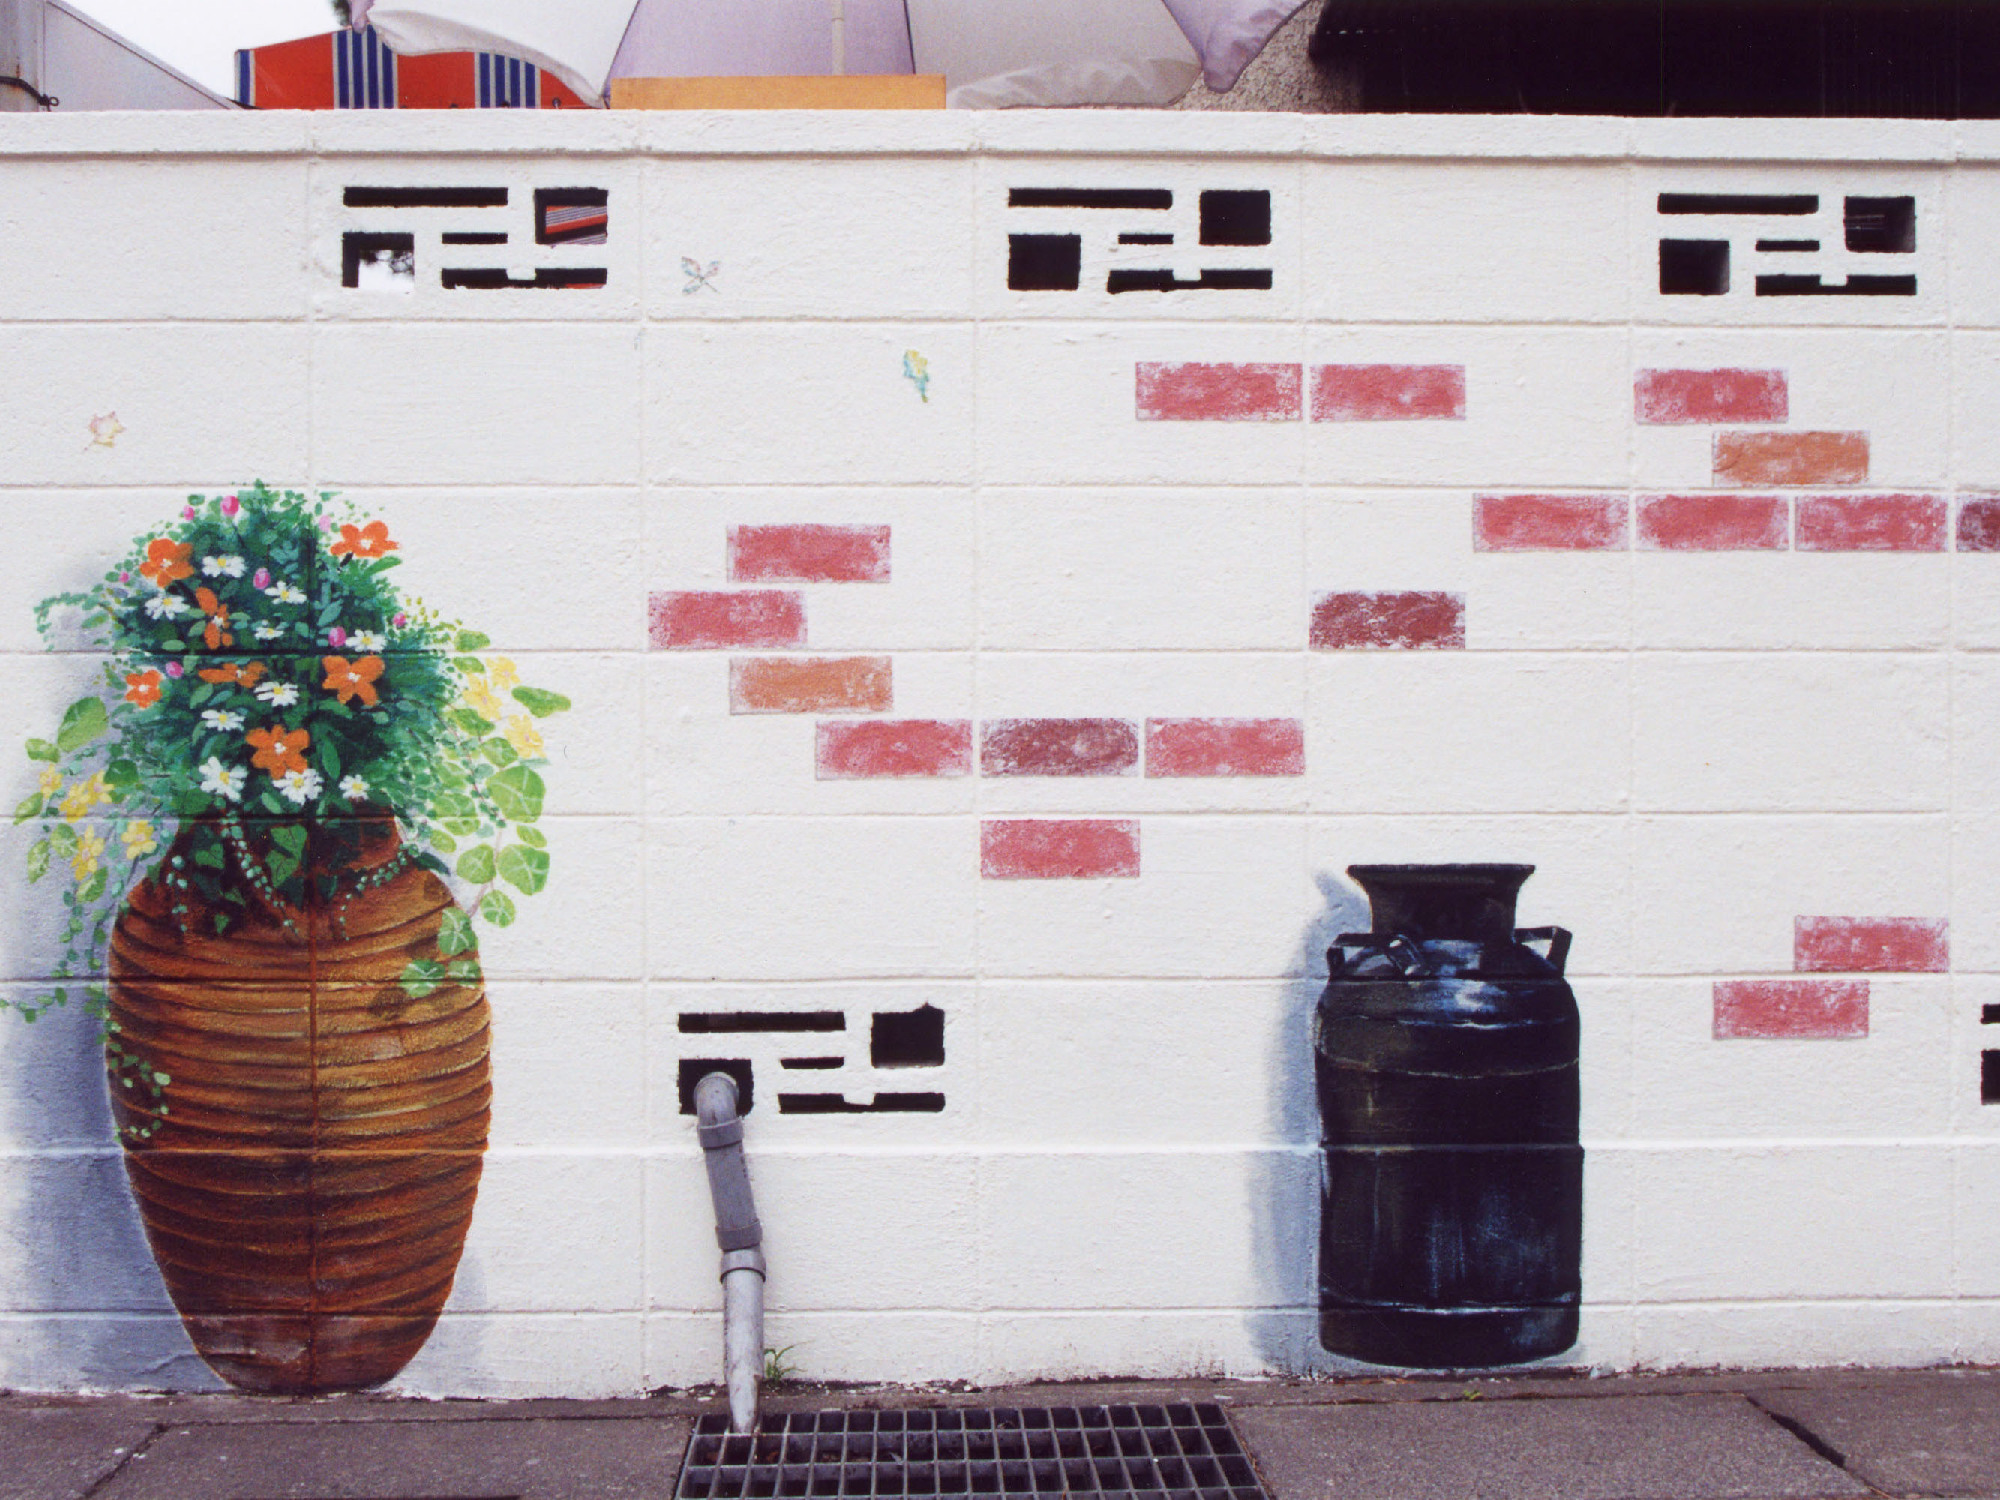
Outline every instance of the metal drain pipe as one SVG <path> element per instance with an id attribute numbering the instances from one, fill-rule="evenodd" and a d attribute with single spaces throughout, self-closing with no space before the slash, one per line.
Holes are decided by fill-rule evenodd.
<path id="1" fill-rule="evenodd" d="M 728 1073 L 717 1071 L 701 1077 L 694 1092 L 699 1137 L 704 1153 L 716 1220 L 724 1301 L 724 1364 L 732 1431 L 750 1433 L 756 1428 L 763 1355 L 763 1296 L 766 1264 L 761 1251 L 761 1226 L 757 1218 L 742 1145 L 743 1133 L 736 1082 Z"/>

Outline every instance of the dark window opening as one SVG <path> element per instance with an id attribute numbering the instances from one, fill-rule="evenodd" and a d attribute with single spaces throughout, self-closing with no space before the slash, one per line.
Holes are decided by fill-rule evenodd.
<path id="1" fill-rule="evenodd" d="M 413 280 L 415 240 L 413 234 L 349 232 L 342 236 L 342 286 L 357 289 L 361 284 L 364 266 L 384 266 L 390 278 Z"/>
<path id="2" fill-rule="evenodd" d="M 1199 194 L 1200 243 L 1207 246 L 1261 246 L 1271 244 L 1271 200 L 1269 191 L 1209 190 Z"/>
<path id="3" fill-rule="evenodd" d="M 1659 243 L 1659 289 L 1662 295 L 1724 295 L 1730 288 L 1730 258 L 1728 241 L 1662 239 Z"/>
<path id="4" fill-rule="evenodd" d="M 945 1015 L 938 1007 L 927 1004 L 907 1012 L 875 1012 L 871 1020 L 870 1061 L 872 1066 L 882 1068 L 923 1067 L 941 1066 L 945 1061 Z"/>
<path id="5" fill-rule="evenodd" d="M 1075 290 L 1080 286 L 1081 257 L 1081 236 L 1074 234 L 1011 234 L 1009 238 L 1008 287 L 1022 291 Z"/>
<path id="6" fill-rule="evenodd" d="M 747 1115 L 754 1106 L 752 1063 L 747 1059 L 681 1059 L 678 1064 L 677 1087 L 680 1114 L 690 1116 L 695 1115 L 694 1091 L 701 1079 L 710 1073 L 719 1071 L 727 1073 L 735 1080 L 738 1091 L 738 1115 Z"/>

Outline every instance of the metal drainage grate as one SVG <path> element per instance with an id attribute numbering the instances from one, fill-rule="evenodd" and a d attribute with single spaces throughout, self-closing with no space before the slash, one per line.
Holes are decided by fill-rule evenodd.
<path id="1" fill-rule="evenodd" d="M 1080 1496 L 1170 1500 L 1268 1500 L 1219 1405 L 1179 1403 L 1074 1407 L 832 1411 L 765 1414 L 753 1435 L 730 1435 L 722 1414 L 702 1416 L 691 1439 L 676 1492 L 677 1500 L 761 1500 L 768 1497 Z"/>

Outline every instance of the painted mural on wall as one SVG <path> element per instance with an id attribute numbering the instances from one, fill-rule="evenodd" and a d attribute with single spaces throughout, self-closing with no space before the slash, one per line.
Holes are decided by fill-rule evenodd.
<path id="1" fill-rule="evenodd" d="M 71 703 L 51 737 L 27 742 L 40 779 L 15 821 L 42 825 L 27 855 L 30 881 L 60 880 L 66 914 L 52 987 L 20 1003 L 29 1021 L 55 1005 L 80 1002 L 102 1017 L 107 1075 L 130 1184 L 164 1282 L 198 1351 L 220 1376 L 242 1389 L 299 1394 L 363 1388 L 393 1377 L 424 1344 L 448 1296 L 474 1207 L 489 1119 L 489 1019 L 476 923 L 504 928 L 548 878 L 540 720 L 569 706 L 563 695 L 521 683 L 511 661 L 483 654 L 489 640 L 402 597 L 390 574 L 402 560 L 388 526 L 319 497 L 256 488 L 189 501 L 178 519 L 149 532 L 90 590 L 45 599 L 37 614 L 45 639 L 101 654 L 102 686 Z"/>

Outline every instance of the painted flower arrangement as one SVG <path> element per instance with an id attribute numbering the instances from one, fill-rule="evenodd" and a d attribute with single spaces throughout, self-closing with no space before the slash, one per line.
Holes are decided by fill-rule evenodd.
<path id="1" fill-rule="evenodd" d="M 106 945 L 128 894 L 149 879 L 170 893 L 175 920 L 223 937 L 241 924 L 265 921 L 302 936 L 309 911 L 339 921 L 343 903 L 415 866 L 459 878 L 460 906 L 446 913 L 432 953 L 410 956 L 398 979 L 409 998 L 480 980 L 474 919 L 502 928 L 516 920 L 516 900 L 543 890 L 551 863 L 541 831 L 546 753 L 538 721 L 570 706 L 563 695 L 521 683 L 513 662 L 485 654 L 490 640 L 401 597 L 391 577 L 401 550 L 382 520 L 362 518 L 332 499 L 258 487 L 189 501 L 176 521 L 144 534 L 93 589 L 43 600 L 36 617 L 46 640 L 74 614 L 84 648 L 104 654 L 103 686 L 69 705 L 52 737 L 27 741 L 38 782 L 14 821 L 43 823 L 26 856 L 30 882 L 61 878 L 66 915 L 54 985 L 18 1004 L 29 1020 L 78 994 L 104 1015 Z M 157 1096 L 171 1078 L 122 1049 L 112 1022 L 106 1044 L 113 1068 Z M 363 846 L 393 820 L 396 852 L 384 862 L 361 858 Z"/>

